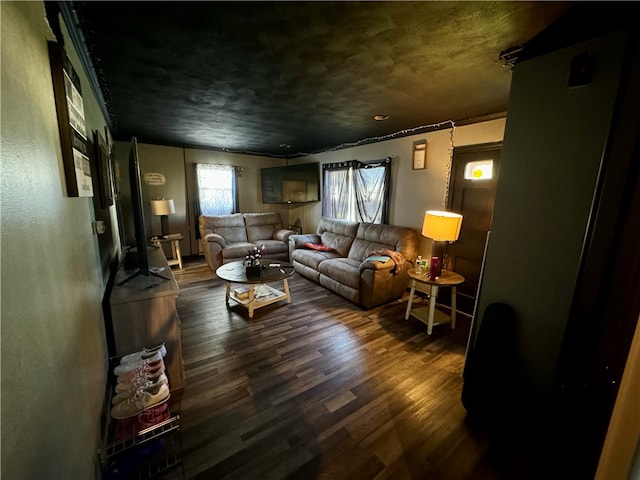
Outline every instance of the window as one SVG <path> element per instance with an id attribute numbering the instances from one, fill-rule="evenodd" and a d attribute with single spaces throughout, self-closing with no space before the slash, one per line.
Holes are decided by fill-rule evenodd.
<path id="1" fill-rule="evenodd" d="M 469 162 L 465 165 L 464 176 L 464 180 L 488 180 L 492 178 L 493 170 L 493 160 L 484 160 L 478 161 Z"/>
<path id="2" fill-rule="evenodd" d="M 235 213 L 237 204 L 236 198 L 235 175 L 235 167 L 227 165 L 201 164 L 196 164 L 196 177 L 198 196 L 198 215 L 222 215 Z"/>
<path id="3" fill-rule="evenodd" d="M 354 161 L 323 165 L 323 192 L 322 215 L 329 217 L 371 223 L 388 223 L 388 207 L 391 161 L 391 157 L 381 161 L 365 162 Z"/>

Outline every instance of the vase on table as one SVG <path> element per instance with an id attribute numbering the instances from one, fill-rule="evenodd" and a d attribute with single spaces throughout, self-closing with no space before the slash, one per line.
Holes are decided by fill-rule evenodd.
<path id="1" fill-rule="evenodd" d="M 255 261 L 250 263 L 245 263 L 246 275 L 248 279 L 260 279 L 262 275 L 262 267 L 260 262 Z"/>
<path id="2" fill-rule="evenodd" d="M 249 250 L 248 254 L 245 258 L 246 275 L 248 279 L 258 279 L 262 278 L 262 267 L 260 263 L 260 259 L 265 251 L 264 245 L 259 248 L 254 247 Z"/>

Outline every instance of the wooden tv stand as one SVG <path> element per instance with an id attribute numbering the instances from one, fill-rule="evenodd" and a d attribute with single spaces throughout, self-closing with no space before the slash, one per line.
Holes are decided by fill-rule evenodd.
<path id="1" fill-rule="evenodd" d="M 171 391 L 184 388 L 184 367 L 182 355 L 180 322 L 176 307 L 176 301 L 179 291 L 177 283 L 162 249 L 158 248 L 148 248 L 149 268 L 162 269 L 158 273 L 170 280 L 166 280 L 153 276 L 138 275 L 123 285 L 117 285 L 122 280 L 128 277 L 127 273 L 121 266 L 117 272 L 110 300 L 111 316 L 115 343 L 116 355 L 123 355 L 137 351 L 144 347 L 152 347 L 164 342 L 167 350 L 164 360 Z"/>

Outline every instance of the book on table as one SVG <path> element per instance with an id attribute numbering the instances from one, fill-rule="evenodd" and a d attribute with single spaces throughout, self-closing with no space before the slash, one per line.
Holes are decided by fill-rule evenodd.
<path id="1" fill-rule="evenodd" d="M 233 292 L 235 296 L 239 299 L 245 299 L 249 297 L 249 285 L 244 285 L 234 288 Z"/>

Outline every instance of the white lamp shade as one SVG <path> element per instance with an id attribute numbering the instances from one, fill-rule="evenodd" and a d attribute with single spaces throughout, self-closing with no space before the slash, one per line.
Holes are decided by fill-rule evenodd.
<path id="1" fill-rule="evenodd" d="M 151 200 L 151 209 L 152 215 L 160 216 L 165 215 L 169 215 L 175 213 L 175 208 L 173 199 L 164 200 L 166 199 L 161 199 L 159 200 Z"/>
<path id="2" fill-rule="evenodd" d="M 463 216 L 455 213 L 442 211 L 426 211 L 424 217 L 422 231 L 422 235 L 437 241 L 448 241 L 452 242 L 458 239 L 461 227 Z"/>

